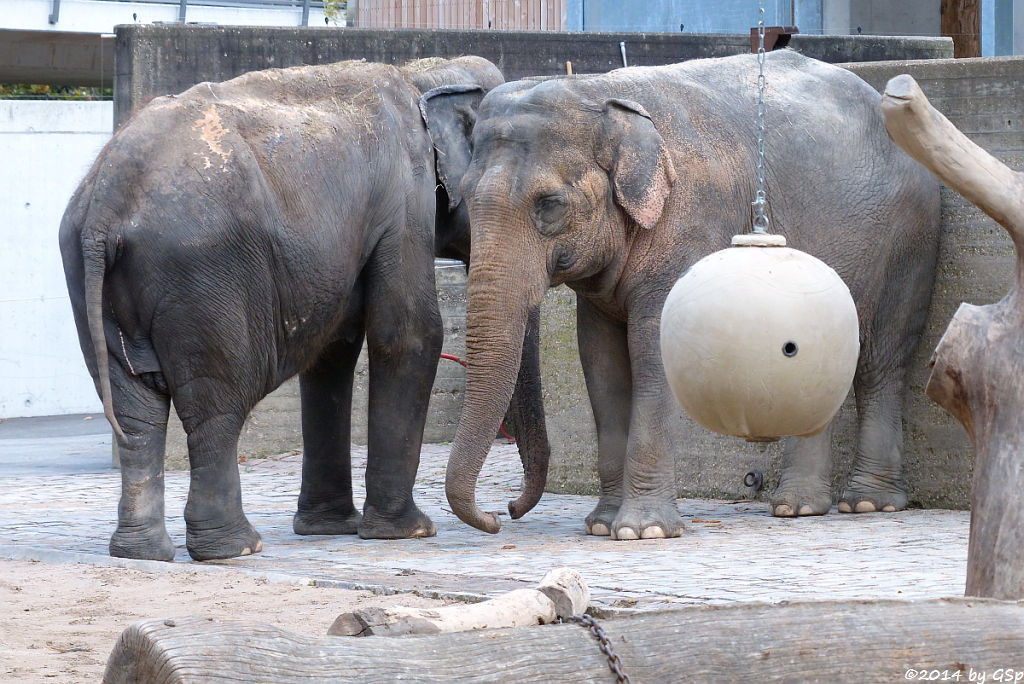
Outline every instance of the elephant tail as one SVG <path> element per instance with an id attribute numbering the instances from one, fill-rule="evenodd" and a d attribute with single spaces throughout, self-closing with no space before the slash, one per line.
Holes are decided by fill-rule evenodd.
<path id="1" fill-rule="evenodd" d="M 105 233 L 101 231 L 87 244 L 83 245 L 86 316 L 97 368 L 97 375 L 100 393 L 105 415 L 117 437 L 122 440 L 125 436 L 114 414 L 106 338 L 104 330 L 103 295 L 104 280 L 107 268 L 107 249 Z"/>

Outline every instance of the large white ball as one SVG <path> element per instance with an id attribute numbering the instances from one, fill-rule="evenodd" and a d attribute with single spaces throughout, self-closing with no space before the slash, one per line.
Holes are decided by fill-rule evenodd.
<path id="1" fill-rule="evenodd" d="M 811 436 L 824 430 L 847 396 L 855 372 L 859 351 L 859 327 L 855 304 L 845 283 L 831 267 L 806 253 L 784 247 L 734 246 L 705 257 L 685 272 L 672 289 L 664 304 L 661 322 L 661 352 L 667 378 L 677 400 L 695 421 L 713 431 L 759 441 L 772 440 L 786 435 Z"/>

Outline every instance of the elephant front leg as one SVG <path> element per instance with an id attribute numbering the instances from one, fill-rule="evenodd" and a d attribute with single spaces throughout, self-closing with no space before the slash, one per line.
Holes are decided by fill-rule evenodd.
<path id="1" fill-rule="evenodd" d="M 665 431 L 671 403 L 656 347 L 639 352 L 631 355 L 631 350 L 657 339 L 657 322 L 653 323 L 654 337 L 649 336 L 651 325 L 644 327 L 648 334 L 640 334 L 606 317 L 580 296 L 577 303 L 580 353 L 598 434 L 598 467 L 601 480 L 601 499 L 586 520 L 587 533 L 606 534 L 615 539 L 661 538 L 678 536 L 682 531 L 682 520 L 676 508 L 674 466 Z"/>
<path id="2" fill-rule="evenodd" d="M 118 444 L 122 486 L 118 510 L 118 525 L 109 542 L 110 556 L 126 558 L 171 561 L 175 555 L 175 547 L 166 531 L 164 489 L 164 456 L 167 421 L 169 410 L 169 397 L 144 386 L 138 378 L 128 376 L 117 364 L 111 363 L 112 387 L 118 422 L 125 436 Z"/>
<path id="3" fill-rule="evenodd" d="M 786 438 L 780 483 L 771 500 L 771 512 L 773 516 L 784 517 L 819 515 L 827 514 L 831 507 L 831 454 L 830 454 L 833 420 L 821 434 L 806 438 Z"/>
<path id="4" fill-rule="evenodd" d="M 259 534 L 249 522 L 242 509 L 240 482 L 237 461 L 237 444 L 244 416 L 229 412 L 198 420 L 186 409 L 179 409 L 187 433 L 190 465 L 190 486 L 184 513 L 186 524 L 186 548 L 194 560 L 224 559 L 253 554 L 262 550 L 262 542 Z"/>
<path id="5" fill-rule="evenodd" d="M 675 417 L 675 406 L 661 361 L 659 317 L 647 315 L 637 307 L 630 317 L 628 335 L 633 384 L 632 407 L 623 478 L 623 502 L 612 528 L 612 537 L 621 540 L 676 537 L 683 532 L 683 522 L 676 506 L 675 466 L 669 440 L 669 424 Z"/>
<path id="6" fill-rule="evenodd" d="M 327 535 L 356 534 L 362 516 L 353 503 L 351 464 L 351 409 L 353 374 L 363 340 L 362 329 L 353 340 L 338 342 L 325 351 L 315 366 L 300 376 L 304 451 L 302 465 L 302 478 L 297 509 L 293 519 L 293 532 L 302 535 Z"/>
<path id="7" fill-rule="evenodd" d="M 595 421 L 598 453 L 598 472 L 600 480 L 600 497 L 595 509 L 585 518 L 585 532 L 597 536 L 610 536 L 622 502 L 623 473 L 628 436 L 632 386 L 627 340 L 624 326 L 609 319 L 592 307 L 585 298 L 580 295 L 577 299 L 577 333 L 581 365 Z"/>

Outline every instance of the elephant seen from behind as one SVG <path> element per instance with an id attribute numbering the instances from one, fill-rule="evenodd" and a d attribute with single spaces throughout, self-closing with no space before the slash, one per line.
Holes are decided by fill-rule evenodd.
<path id="1" fill-rule="evenodd" d="M 436 528 L 412 498 L 429 395 L 439 355 L 442 335 L 434 284 L 434 254 L 469 255 L 467 213 L 439 180 L 457 182 L 469 159 L 442 155 L 447 136 L 461 136 L 455 147 L 463 150 L 482 94 L 504 81 L 496 66 L 479 57 L 418 60 L 403 67 L 354 62 L 252 72 L 222 83 L 202 83 L 177 96 L 158 97 L 129 119 L 106 146 L 71 199 L 60 228 L 60 247 L 81 347 L 121 449 L 122 492 L 109 553 L 118 557 L 172 560 L 176 549 L 164 525 L 163 457 L 168 410 L 172 401 L 186 431 L 191 472 L 185 515 L 187 552 L 197 560 L 227 558 L 260 551 L 262 540 L 243 512 L 236 454 L 239 432 L 251 407 L 290 376 L 300 374 L 304 451 L 301 489 L 293 525 L 298 534 L 358 534 L 369 539 L 432 536 Z M 365 504 L 361 513 L 353 503 L 349 437 L 353 370 L 365 336 L 369 353 L 369 425 Z M 528 510 L 543 487 L 547 444 L 542 425 L 521 427 L 528 485 L 520 503 Z M 428 131 L 419 102 L 429 94 L 445 94 L 448 128 Z M 539 407 L 512 412 L 526 421 L 541 416 Z M 539 400 L 539 384 L 522 383 Z"/>

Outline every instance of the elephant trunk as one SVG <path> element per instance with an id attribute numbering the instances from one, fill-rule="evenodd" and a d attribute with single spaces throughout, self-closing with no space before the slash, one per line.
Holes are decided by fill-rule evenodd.
<path id="1" fill-rule="evenodd" d="M 487 532 L 496 533 L 501 527 L 496 515 L 482 511 L 477 505 L 475 493 L 478 477 L 515 388 L 528 320 L 532 311 L 538 309 L 549 279 L 543 268 L 530 270 L 530 260 L 500 254 L 494 258 L 474 242 L 468 284 L 466 348 L 467 366 L 464 408 L 453 444 L 446 473 L 446 495 L 454 513 L 467 524 Z M 529 491 L 535 488 L 536 474 L 527 473 Z M 532 262 L 544 264 L 543 258 Z"/>
<path id="2" fill-rule="evenodd" d="M 524 472 L 524 483 L 522 491 L 517 499 L 508 503 L 508 509 L 511 517 L 516 520 L 529 512 L 540 500 L 546 484 L 550 455 L 550 447 L 547 435 L 543 404 L 540 361 L 540 306 L 529 312 L 524 340 L 521 363 L 509 414 L 518 445 Z"/>

